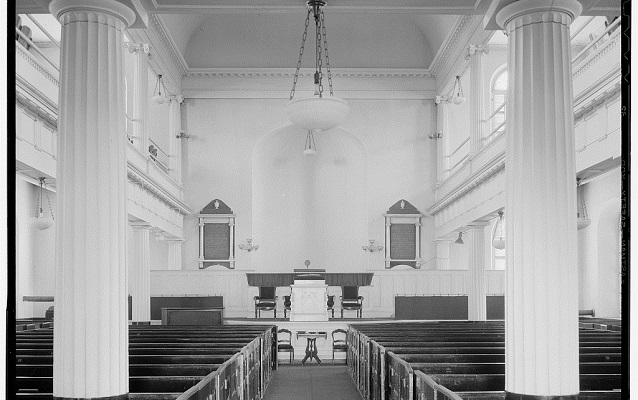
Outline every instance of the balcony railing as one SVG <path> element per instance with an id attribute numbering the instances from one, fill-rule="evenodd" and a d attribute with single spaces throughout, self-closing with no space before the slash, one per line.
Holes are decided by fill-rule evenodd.
<path id="1" fill-rule="evenodd" d="M 149 139 L 150 144 L 149 147 L 149 154 L 152 160 L 154 160 L 157 166 L 163 171 L 168 174 L 169 172 L 169 155 L 158 146 L 153 140 Z"/>

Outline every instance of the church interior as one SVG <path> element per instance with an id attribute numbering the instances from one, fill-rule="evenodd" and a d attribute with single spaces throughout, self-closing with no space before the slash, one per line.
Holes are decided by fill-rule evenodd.
<path id="1" fill-rule="evenodd" d="M 10 397 L 25 399 L 371 399 L 627 399 L 624 371 L 628 357 L 622 350 L 623 257 L 621 123 L 621 5 L 619 0 L 236 0 L 17 0 L 15 9 L 15 109 L 15 303 L 16 343 Z M 299 389 L 308 372 L 317 395 Z M 351 392 L 331 385 L 337 373 Z"/>

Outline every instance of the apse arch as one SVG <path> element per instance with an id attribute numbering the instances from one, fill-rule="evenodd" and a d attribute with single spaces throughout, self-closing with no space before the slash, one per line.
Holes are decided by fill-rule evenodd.
<path id="1" fill-rule="evenodd" d="M 621 272 L 620 257 L 620 199 L 617 198 L 606 201 L 602 207 L 596 228 L 597 257 L 597 307 L 595 311 L 597 317 L 620 318 L 620 276 Z"/>
<path id="2" fill-rule="evenodd" d="M 311 268 L 323 268 L 330 272 L 357 271 L 365 265 L 365 255 L 361 250 L 361 244 L 366 242 L 368 216 L 367 181 L 367 155 L 364 144 L 357 136 L 342 128 L 336 128 L 314 135 L 318 153 L 312 157 L 303 155 L 306 133 L 290 124 L 268 132 L 254 143 L 252 157 L 252 195 L 253 237 L 261 243 L 260 250 L 253 255 L 253 266 L 260 271 L 282 271 L 303 268 L 305 260 L 311 260 Z"/>

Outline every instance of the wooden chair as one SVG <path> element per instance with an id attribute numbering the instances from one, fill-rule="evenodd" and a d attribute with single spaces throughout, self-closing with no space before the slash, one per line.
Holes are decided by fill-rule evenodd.
<path id="1" fill-rule="evenodd" d="M 332 365 L 334 365 L 334 356 L 335 352 L 346 352 L 346 365 L 347 363 L 347 354 L 348 350 L 347 343 L 347 332 L 342 329 L 335 329 L 332 333 Z M 340 337 L 343 335 L 343 338 Z M 337 337 L 334 336 L 337 335 Z"/>
<path id="2" fill-rule="evenodd" d="M 285 296 L 283 296 L 284 304 L 284 318 L 288 317 L 287 316 L 287 311 L 291 310 L 291 296 L 289 295 Z"/>
<path id="3" fill-rule="evenodd" d="M 357 310 L 357 318 L 362 318 L 362 306 L 363 296 L 358 296 L 358 286 L 343 286 L 342 291 L 342 296 L 340 296 L 341 302 L 341 318 L 343 318 L 343 314 L 344 310 Z"/>
<path id="4" fill-rule="evenodd" d="M 291 331 L 284 328 L 278 330 L 277 339 L 277 352 L 290 352 L 290 364 L 293 364 L 294 356 L 294 348 L 291 342 L 292 340 L 292 335 Z M 277 365 L 279 365 L 278 360 L 277 356 Z M 287 333 L 287 339 L 285 336 Z"/>
<path id="5" fill-rule="evenodd" d="M 275 294 L 275 287 L 269 286 L 259 287 L 259 296 L 254 296 L 255 306 L 255 318 L 259 318 L 261 310 L 265 311 L 274 310 L 274 318 L 276 318 L 276 302 L 278 297 Z"/>
<path id="6" fill-rule="evenodd" d="M 333 319 L 334 317 L 334 300 L 335 296 L 333 295 L 329 295 L 327 301 L 327 310 L 330 311 L 331 311 L 332 317 Z"/>

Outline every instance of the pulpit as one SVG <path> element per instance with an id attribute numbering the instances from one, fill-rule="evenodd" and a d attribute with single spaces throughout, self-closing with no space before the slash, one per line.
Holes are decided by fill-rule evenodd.
<path id="1" fill-rule="evenodd" d="M 327 285 L 325 281 L 325 270 L 315 269 L 300 269 L 295 271 L 294 284 L 291 285 L 291 306 L 290 321 L 328 321 L 328 312 L 326 308 L 327 298 Z"/>

